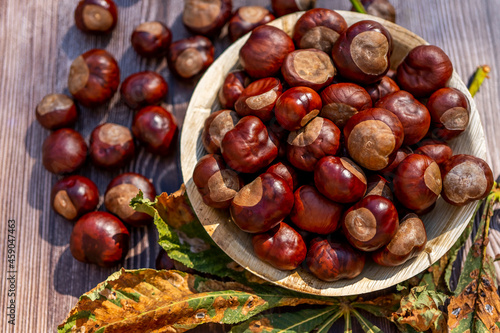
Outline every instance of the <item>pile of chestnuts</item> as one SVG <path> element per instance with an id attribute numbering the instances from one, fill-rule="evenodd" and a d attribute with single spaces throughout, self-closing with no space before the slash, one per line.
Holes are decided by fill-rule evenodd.
<path id="1" fill-rule="evenodd" d="M 399 266 L 424 251 L 427 240 L 425 227 L 420 217 L 433 209 L 440 195 L 450 205 L 461 206 L 483 198 L 489 193 L 493 183 L 492 171 L 484 160 L 473 156 L 454 153 L 448 143 L 466 130 L 469 122 L 470 108 L 466 96 L 457 89 L 445 87 L 453 72 L 452 62 L 438 46 L 424 45 L 413 48 L 395 71 L 390 70 L 390 58 L 393 48 L 392 35 L 382 24 L 367 19 L 349 26 L 341 15 L 332 10 L 317 8 L 308 11 L 297 21 L 291 37 L 276 27 L 265 25 L 255 28 L 238 54 L 242 69 L 228 73 L 219 92 L 219 99 L 222 109 L 211 114 L 205 121 L 201 139 L 208 154 L 199 159 L 193 174 L 193 180 L 206 205 L 219 209 L 228 209 L 235 224 L 242 230 L 251 234 L 255 255 L 279 270 L 293 270 L 303 263 L 319 280 L 330 281 L 355 277 L 361 273 L 367 259 L 384 266 Z"/>

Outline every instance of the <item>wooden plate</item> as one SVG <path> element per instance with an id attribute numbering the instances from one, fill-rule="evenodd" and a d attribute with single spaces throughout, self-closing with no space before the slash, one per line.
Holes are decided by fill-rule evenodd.
<path id="1" fill-rule="evenodd" d="M 206 154 L 202 145 L 200 136 L 205 119 L 210 113 L 221 109 L 217 96 L 219 88 L 229 71 L 239 67 L 238 52 L 250 35 L 247 35 L 237 41 L 222 54 L 207 71 L 198 84 L 188 107 L 181 138 L 181 167 L 189 198 L 200 221 L 216 243 L 236 262 L 258 276 L 283 287 L 306 293 L 328 296 L 341 296 L 354 295 L 371 292 L 390 287 L 411 277 L 426 269 L 447 252 L 464 230 L 474 211 L 475 203 L 462 207 L 455 207 L 447 204 L 440 197 L 434 210 L 425 216 L 424 221 L 428 236 L 428 243 L 425 251 L 415 258 L 398 267 L 382 267 L 368 261 L 362 273 L 354 279 L 334 282 L 325 282 L 318 279 L 301 267 L 293 271 L 281 271 L 260 260 L 254 255 L 250 235 L 240 230 L 232 221 L 228 212 L 211 208 L 204 204 L 192 180 L 192 174 L 198 159 Z M 469 127 L 461 136 L 450 142 L 454 152 L 473 155 L 485 159 L 486 155 L 485 137 L 476 106 L 465 85 L 455 71 L 448 85 L 457 88 L 467 95 L 471 109 L 471 115 Z M 338 11 L 346 20 L 349 25 L 364 19 L 376 20 L 383 24 L 393 35 L 394 51 L 391 57 L 391 68 L 396 68 L 410 50 L 416 46 L 428 43 L 417 35 L 391 22 L 354 12 Z M 295 23 L 302 13 L 293 13 L 270 23 L 291 35 Z"/>

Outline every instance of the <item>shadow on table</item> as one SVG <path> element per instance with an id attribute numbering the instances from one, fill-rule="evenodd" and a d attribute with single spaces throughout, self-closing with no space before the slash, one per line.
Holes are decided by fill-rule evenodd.
<path id="1" fill-rule="evenodd" d="M 119 7 L 128 7 L 132 6 L 141 0 L 115 0 L 116 5 Z"/>
<path id="2" fill-rule="evenodd" d="M 83 53 L 89 50 L 94 48 L 105 49 L 110 42 L 113 36 L 116 32 L 106 35 L 100 35 L 98 36 L 94 35 L 86 34 L 81 31 L 73 24 L 67 31 L 62 40 L 61 48 L 66 54 L 69 59 L 73 60 Z"/>

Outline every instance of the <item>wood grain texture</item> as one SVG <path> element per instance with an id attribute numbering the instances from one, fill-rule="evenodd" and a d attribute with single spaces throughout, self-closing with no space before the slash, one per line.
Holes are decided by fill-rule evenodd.
<path id="1" fill-rule="evenodd" d="M 0 258 L 2 265 L 0 271 L 0 332 L 53 332 L 76 302 L 78 296 L 92 288 L 119 267 L 104 269 L 79 263 L 72 258 L 68 247 L 72 224 L 55 215 L 49 205 L 50 188 L 59 178 L 43 170 L 41 163 L 41 144 L 49 132 L 41 128 L 35 121 L 34 108 L 45 94 L 53 92 L 67 92 L 67 74 L 72 60 L 85 51 L 96 47 L 105 48 L 117 57 L 122 71 L 122 79 L 132 73 L 146 69 L 157 71 L 166 78 L 171 88 L 165 105 L 177 116 L 180 126 L 195 84 L 176 81 L 168 72 L 165 61 L 149 61 L 139 58 L 130 47 L 129 38 L 134 26 L 144 21 L 156 19 L 164 22 L 174 31 L 174 40 L 189 36 L 181 22 L 182 0 L 116 0 L 119 10 L 119 25 L 110 37 L 93 37 L 82 34 L 75 28 L 72 15 L 77 1 L 63 0 L 0 0 L 0 132 L 2 147 L 0 151 L 0 195 L 1 203 Z M 500 66 L 500 22 L 496 16 L 500 0 L 422 0 L 418 1 L 392 0 L 398 14 L 397 23 L 445 50 L 449 55 L 459 75 L 465 82 L 478 65 L 486 63 L 492 67 L 491 79 L 487 81 L 475 99 L 485 130 L 490 153 L 488 159 L 496 176 L 500 170 L 500 132 L 498 128 L 498 106 L 500 102 L 500 89 L 498 70 Z M 158 191 L 175 191 L 182 182 L 177 149 L 167 158 L 158 158 L 139 150 L 136 160 L 124 169 L 142 173 L 152 178 Z M 7 305 L 6 232 L 8 219 L 15 219 L 17 241 L 16 326 L 8 325 L 4 311 Z M 133 114 L 116 96 L 109 105 L 93 110 L 82 108 L 77 128 L 86 138 L 96 125 L 106 120 L 130 126 Z M 156 230 L 150 228 L 132 230 L 131 250 L 124 266 L 128 268 L 153 267 L 158 248 Z M 96 169 L 89 164 L 80 173 L 94 180 L 102 193 L 110 180 L 120 172 L 106 172 Z M 348 0 L 319 0 L 316 6 L 344 10 L 351 8 Z M 500 226 L 492 231 L 491 249 L 500 250 Z M 235 7 L 250 3 L 269 6 L 269 0 L 233 0 Z M 394 331 L 393 327 L 383 320 L 375 321 L 384 332 Z M 216 53 L 220 54 L 229 43 L 227 38 L 216 43 Z M 202 327 L 197 331 L 222 330 L 212 327 Z M 360 332 L 360 327 L 354 322 L 354 332 Z M 331 332 L 342 327 L 341 321 Z"/>

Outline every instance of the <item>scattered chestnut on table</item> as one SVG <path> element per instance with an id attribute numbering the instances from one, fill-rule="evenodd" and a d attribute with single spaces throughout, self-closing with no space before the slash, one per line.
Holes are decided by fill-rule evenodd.
<path id="1" fill-rule="evenodd" d="M 292 190 L 293 191 L 298 187 L 299 181 L 299 176 L 296 170 L 290 165 L 286 162 L 277 162 L 269 167 L 266 172 L 275 174 L 279 176 L 284 179 Z"/>
<path id="2" fill-rule="evenodd" d="M 453 139 L 465 131 L 469 123 L 470 109 L 467 97 L 460 91 L 458 89 L 445 87 L 438 90 L 432 94 L 427 103 L 427 107 L 432 118 L 432 134 L 439 138 L 446 140 Z"/>
<path id="3" fill-rule="evenodd" d="M 240 118 L 236 112 L 229 110 L 220 110 L 211 114 L 205 119 L 204 126 L 203 130 L 201 135 L 203 144 L 208 153 L 212 154 L 220 152 L 220 145 L 222 140 L 227 132 L 232 129 L 236 125 Z"/>
<path id="4" fill-rule="evenodd" d="M 94 34 L 105 34 L 111 32 L 116 26 L 118 17 L 117 12 L 117 8 L 113 0 L 81 0 L 76 7 L 74 14 L 75 23 L 77 28 L 84 32 Z"/>
<path id="5" fill-rule="evenodd" d="M 131 44 L 135 51 L 140 55 L 148 58 L 161 57 L 167 54 L 170 45 L 172 40 L 172 34 L 169 28 L 162 23 L 157 21 L 143 22 L 135 28 L 131 36 Z"/>
<path id="6" fill-rule="evenodd" d="M 73 257 L 79 261 L 86 263 L 92 263 L 104 267 L 108 267 L 116 265 L 124 259 L 128 251 L 130 234 L 124 224 L 117 218 L 111 214 L 106 212 L 97 211 L 88 213 L 80 218 L 76 223 L 73 229 L 70 240 L 70 249 Z"/>
<path id="7" fill-rule="evenodd" d="M 366 10 L 367 14 L 382 18 L 388 21 L 395 23 L 396 17 L 395 9 L 392 5 L 388 0 L 361 0 L 361 3 Z M 354 6 L 350 11 L 355 11 Z"/>
<path id="8" fill-rule="evenodd" d="M 68 220 L 74 220 L 87 213 L 95 210 L 99 202 L 99 192 L 97 186 L 89 179 L 83 176 L 73 175 L 64 178 L 58 181 L 53 187 L 51 193 L 51 203 L 54 210 L 59 214 Z"/>
<path id="9" fill-rule="evenodd" d="M 243 71 L 231 71 L 226 77 L 219 91 L 218 95 L 222 108 L 230 109 L 234 109 L 234 105 L 244 90 L 250 83 L 250 79 L 247 74 Z"/>
<path id="10" fill-rule="evenodd" d="M 370 96 L 374 105 L 378 101 L 384 97 L 400 90 L 399 86 L 396 83 L 393 79 L 386 75 L 381 80 L 370 85 L 364 87 Z"/>
<path id="11" fill-rule="evenodd" d="M 426 155 L 430 157 L 440 166 L 445 162 L 452 157 L 453 153 L 452 149 L 446 142 L 438 140 L 431 139 L 427 139 L 418 143 L 418 147 L 414 152 L 418 154 L 422 154 Z"/>
<path id="12" fill-rule="evenodd" d="M 120 71 L 117 62 L 111 54 L 104 50 L 100 49 L 93 49 L 84 53 L 76 58 L 71 65 L 68 80 L 68 87 L 70 92 L 78 102 L 87 107 L 93 107 L 101 105 L 110 100 L 117 90 L 120 82 Z"/>
<path id="13" fill-rule="evenodd" d="M 184 6 L 182 21 L 185 27 L 193 33 L 203 35 L 210 37 L 217 37 L 231 15 L 232 9 L 232 0 L 186 0 Z"/>
<path id="14" fill-rule="evenodd" d="M 82 166 L 86 159 L 87 153 L 87 145 L 83 137 L 79 133 L 74 130 L 66 128 L 62 128 L 52 133 L 44 140 L 42 147 L 42 161 L 44 166 L 49 172 L 57 174 L 63 174 L 73 172 Z"/>
<path id="15" fill-rule="evenodd" d="M 386 179 L 381 176 L 377 174 L 371 174 L 367 179 L 367 187 L 365 197 L 372 195 L 378 195 L 386 198 L 393 201 L 393 195 L 391 190 L 388 184 L 389 183 Z"/>
<path id="16" fill-rule="evenodd" d="M 123 99 L 128 106 L 133 109 L 138 109 L 150 105 L 154 105 L 159 103 L 166 97 L 168 90 L 168 85 L 164 78 L 158 73 L 150 71 L 146 71 L 133 74 L 126 78 L 123 82 L 120 89 L 120 93 Z"/>
<path id="17" fill-rule="evenodd" d="M 259 6 L 244 6 L 237 9 L 232 17 L 229 22 L 228 27 L 228 34 L 231 41 L 233 42 L 235 41 L 258 26 L 265 24 L 275 19 L 274 15 L 271 14 L 266 8 Z"/>
<path id="18" fill-rule="evenodd" d="M 44 96 L 40 103 L 36 106 L 36 117 L 39 123 L 45 128 L 50 130 L 54 130 L 66 127 L 73 127 L 78 117 L 77 109 L 72 99 L 63 94 L 49 94 Z"/>
<path id="19" fill-rule="evenodd" d="M 305 11 L 314 8 L 316 4 L 316 0 L 271 0 L 271 6 L 274 13 L 279 17 L 292 13 L 299 11 Z"/>
<path id="20" fill-rule="evenodd" d="M 168 65 L 171 71 L 181 79 L 191 79 L 206 71 L 209 66 L 214 62 L 214 46 L 208 38 L 201 36 L 194 36 L 184 39 L 182 39 L 172 43 L 167 54 Z"/>
<path id="21" fill-rule="evenodd" d="M 283 90 L 280 80 L 273 77 L 268 77 L 250 83 L 243 91 L 236 101 L 234 106 L 237 113 L 242 117 L 250 115 L 256 116 L 265 122 L 270 120 L 274 115 L 273 111 L 276 103 Z"/>
<path id="22" fill-rule="evenodd" d="M 287 55 L 281 68 L 282 75 L 287 83 L 292 87 L 301 86 L 308 87 L 317 91 L 328 85 L 332 82 L 336 72 L 332 61 L 328 54 L 320 50 L 314 49 L 300 49 L 292 52 Z"/>
<path id="23" fill-rule="evenodd" d="M 283 128 L 289 131 L 294 131 L 299 129 L 304 126 L 315 117 L 318 115 L 322 107 L 321 99 L 318 93 L 309 87 L 300 87 L 293 87 L 285 91 L 278 99 L 275 106 L 275 115 L 278 122 Z"/>
<path id="24" fill-rule="evenodd" d="M 130 130 L 124 126 L 112 123 L 105 123 L 98 126 L 92 131 L 90 139 L 90 156 L 93 163 L 97 166 L 104 168 L 119 168 L 125 165 L 134 157 L 135 147 Z"/>
<path id="25" fill-rule="evenodd" d="M 147 106 L 139 111 L 134 117 L 132 125 L 132 131 L 135 137 L 145 146 L 147 150 L 155 154 L 166 155 L 171 151 L 172 142 L 177 132 L 177 122 L 172 114 L 161 106 Z"/>

